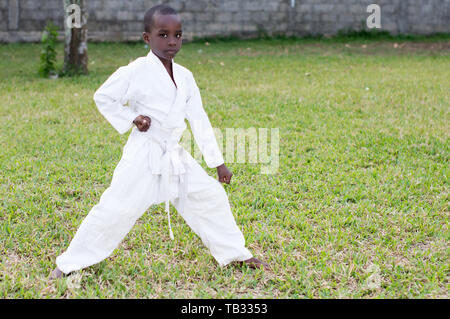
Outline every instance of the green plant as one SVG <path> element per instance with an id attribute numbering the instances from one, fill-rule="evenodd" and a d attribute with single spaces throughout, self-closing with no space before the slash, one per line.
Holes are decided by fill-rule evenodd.
<path id="1" fill-rule="evenodd" d="M 48 77 L 51 75 L 57 73 L 55 72 L 56 52 L 55 47 L 58 35 L 57 28 L 51 21 L 46 23 L 46 27 L 44 31 L 41 40 L 42 46 L 40 61 L 40 65 L 39 72 L 40 76 L 44 77 Z"/>

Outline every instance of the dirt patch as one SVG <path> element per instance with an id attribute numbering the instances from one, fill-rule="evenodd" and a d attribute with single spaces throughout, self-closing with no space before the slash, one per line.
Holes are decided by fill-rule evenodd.
<path id="1" fill-rule="evenodd" d="M 346 47 L 350 46 L 360 50 L 360 51 L 368 53 L 377 53 L 390 52 L 388 53 L 396 52 L 404 54 L 405 53 L 411 54 L 412 53 L 442 53 L 446 54 L 450 53 L 450 42 L 373 42 L 375 43 L 361 44 L 345 44 Z"/>
<path id="2" fill-rule="evenodd" d="M 450 42 L 405 42 L 397 45 L 401 49 L 410 50 L 414 51 L 415 50 L 439 51 L 445 51 L 450 52 Z M 395 49 L 395 42 L 393 45 Z"/>
<path id="3" fill-rule="evenodd" d="M 427 54 L 450 54 L 450 41 L 434 42 L 417 42 L 407 41 L 403 42 L 381 41 L 375 41 L 366 43 L 358 42 L 339 42 L 329 43 L 325 42 L 309 43 L 290 43 L 275 45 L 261 49 L 256 45 L 252 44 L 234 49 L 233 53 L 238 56 L 247 56 L 251 57 L 262 56 L 286 56 L 296 54 L 331 55 L 329 54 L 344 53 L 379 54 L 412 54 L 416 53 Z M 212 54 L 218 57 L 230 54 L 225 52 Z"/>

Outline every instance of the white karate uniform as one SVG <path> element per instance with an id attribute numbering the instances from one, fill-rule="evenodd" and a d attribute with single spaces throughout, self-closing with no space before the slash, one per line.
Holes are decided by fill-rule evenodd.
<path id="1" fill-rule="evenodd" d="M 226 192 L 218 180 L 208 175 L 205 171 L 187 151 L 178 144 L 186 127 L 185 118 L 189 121 L 195 140 L 201 151 L 208 167 L 213 168 L 225 163 L 217 143 L 211 124 L 203 108 L 200 93 L 191 71 L 172 61 L 173 75 L 176 86 L 159 58 L 150 50 L 147 56 L 138 58 L 126 66 L 119 67 L 101 86 L 94 94 L 94 100 L 99 110 L 117 131 L 122 134 L 133 128 L 123 149 L 122 157 L 114 171 L 111 184 L 102 195 L 98 204 L 93 207 L 80 226 L 66 251 L 56 258 L 56 264 L 62 272 L 67 273 L 84 268 L 99 262 L 108 257 L 131 229 L 137 220 L 151 205 L 165 203 L 170 234 L 173 240 L 173 233 L 170 225 L 169 200 L 173 204 L 182 217 L 207 247 L 220 266 L 224 266 L 233 261 L 243 261 L 253 256 L 245 246 L 244 236 L 237 226 L 231 210 Z M 142 133 L 131 123 L 139 115 L 148 115 L 151 119 L 151 125 L 148 131 Z"/>

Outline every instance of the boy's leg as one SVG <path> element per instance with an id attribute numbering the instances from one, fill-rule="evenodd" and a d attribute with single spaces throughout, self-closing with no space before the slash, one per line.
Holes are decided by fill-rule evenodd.
<path id="1" fill-rule="evenodd" d="M 252 254 L 245 246 L 245 240 L 243 235 L 236 223 L 229 204 L 228 197 L 223 187 L 219 181 L 208 175 L 205 171 L 196 161 L 192 159 L 192 166 L 187 173 L 188 175 L 188 194 L 186 202 L 184 206 L 184 211 L 180 211 L 180 202 L 178 198 L 172 201 L 172 202 L 183 218 L 195 233 L 200 237 L 202 241 L 209 249 L 212 255 L 222 267 L 233 261 L 243 261 L 252 258 Z"/>
<path id="2" fill-rule="evenodd" d="M 97 263 L 108 257 L 119 244 L 133 226 L 138 218 L 142 215 L 155 200 L 157 195 L 157 176 L 151 174 L 148 168 L 148 158 L 142 154 L 133 159 L 121 159 L 114 172 L 111 184 L 102 195 L 98 204 L 93 207 L 80 226 L 66 251 L 55 259 L 57 266 L 64 274 L 84 268 Z"/>

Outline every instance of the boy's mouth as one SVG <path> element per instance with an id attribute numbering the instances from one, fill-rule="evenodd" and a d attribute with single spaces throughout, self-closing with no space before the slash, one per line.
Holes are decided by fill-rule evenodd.
<path id="1" fill-rule="evenodd" d="M 166 50 L 165 53 L 169 55 L 174 55 L 178 52 L 175 50 Z"/>

